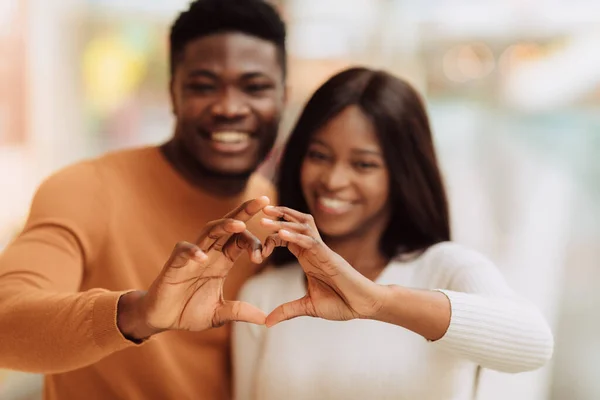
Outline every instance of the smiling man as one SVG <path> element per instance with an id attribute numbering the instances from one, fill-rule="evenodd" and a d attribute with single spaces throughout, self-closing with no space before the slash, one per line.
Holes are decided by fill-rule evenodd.
<path id="1" fill-rule="evenodd" d="M 215 34 L 186 43 L 185 36 L 198 22 L 189 15 L 183 15 L 178 22 L 182 25 L 190 24 L 189 28 L 178 30 L 174 29 L 171 35 L 172 53 L 171 61 L 172 65 L 171 93 L 173 108 L 177 118 L 177 123 L 174 138 L 163 147 L 165 154 L 187 179 L 203 186 L 208 182 L 227 193 L 241 190 L 250 176 L 272 148 L 275 141 L 285 94 L 285 58 L 284 36 L 277 37 L 272 32 L 276 27 L 275 21 L 254 21 L 259 25 L 243 27 L 252 34 L 238 29 L 230 31 L 221 26 L 232 24 L 225 17 L 203 21 L 204 29 L 210 28 Z M 234 2 L 231 6 L 246 8 L 257 6 L 252 4 L 241 6 Z M 229 7 L 227 1 L 215 7 Z"/>
<path id="2" fill-rule="evenodd" d="M 248 304 L 233 301 L 240 287 L 256 270 L 246 253 L 258 264 L 260 240 L 248 231 L 259 231 L 252 219 L 275 195 L 271 184 L 254 172 L 274 145 L 285 100 L 285 26 L 274 8 L 261 0 L 196 0 L 173 24 L 170 37 L 171 97 L 176 124 L 172 138 L 162 146 L 120 151 L 70 166 L 48 178 L 37 190 L 25 229 L 0 256 L 0 368 L 45 373 L 45 399 L 193 399 L 226 399 L 230 394 L 229 320 L 264 323 L 264 313 Z"/>

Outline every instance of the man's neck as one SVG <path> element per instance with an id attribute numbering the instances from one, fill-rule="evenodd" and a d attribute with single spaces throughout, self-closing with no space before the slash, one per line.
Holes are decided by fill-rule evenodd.
<path id="1" fill-rule="evenodd" d="M 205 192 L 213 194 L 220 197 L 231 197 L 240 195 L 244 192 L 249 178 L 247 175 L 233 176 L 220 176 L 212 174 L 200 165 L 186 153 L 178 149 L 172 140 L 159 147 L 168 162 L 175 170 L 179 174 L 192 185 L 200 189 Z"/>

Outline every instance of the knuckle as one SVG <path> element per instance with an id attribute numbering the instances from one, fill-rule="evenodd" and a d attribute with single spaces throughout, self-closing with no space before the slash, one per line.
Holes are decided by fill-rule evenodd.
<path id="1" fill-rule="evenodd" d="M 246 247 L 246 241 L 245 241 L 243 236 L 241 235 L 236 235 L 235 238 L 235 244 L 238 248 L 242 249 Z"/>
<path id="2" fill-rule="evenodd" d="M 175 250 L 180 251 L 187 250 L 191 247 L 190 246 L 189 242 L 183 241 L 179 241 L 175 246 Z"/>
<path id="3" fill-rule="evenodd" d="M 217 328 L 221 327 L 225 325 L 226 321 L 222 319 L 219 312 L 216 312 L 212 320 L 212 326 L 213 328 Z"/>
<path id="4" fill-rule="evenodd" d="M 233 317 L 237 319 L 239 316 L 241 312 L 241 304 L 239 303 L 234 303 L 232 307 L 232 313 Z"/>
<path id="5" fill-rule="evenodd" d="M 256 200 L 248 200 L 244 202 L 242 206 L 242 211 L 248 214 L 252 211 L 250 209 L 251 207 L 251 206 L 254 202 Z"/>

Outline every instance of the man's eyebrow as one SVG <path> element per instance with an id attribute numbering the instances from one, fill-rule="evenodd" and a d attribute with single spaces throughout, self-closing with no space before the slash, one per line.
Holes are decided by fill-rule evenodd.
<path id="1" fill-rule="evenodd" d="M 198 77 L 204 77 L 212 79 L 218 79 L 218 77 L 215 73 L 205 69 L 195 69 L 190 72 L 189 71 L 188 77 L 193 77 L 191 78 Z"/>

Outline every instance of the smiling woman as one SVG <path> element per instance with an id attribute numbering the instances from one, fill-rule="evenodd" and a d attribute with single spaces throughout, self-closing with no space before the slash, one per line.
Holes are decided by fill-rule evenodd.
<path id="1" fill-rule="evenodd" d="M 481 367 L 508 372 L 534 370 L 545 364 L 552 355 L 553 337 L 540 312 L 512 291 L 487 257 L 451 242 L 448 206 L 424 104 L 411 85 L 385 72 L 353 67 L 330 78 L 311 98 L 300 116 L 283 153 L 278 180 L 280 207 L 265 207 L 262 225 L 273 233 L 265 241 L 263 257 L 275 250 L 272 261 L 277 267 L 249 280 L 239 297 L 271 313 L 266 317 L 267 332 L 260 327 L 237 324 L 234 331 L 235 398 L 239 399 L 329 399 L 474 400 Z"/>
<path id="2" fill-rule="evenodd" d="M 315 92 L 300 117 L 287 143 L 279 170 L 278 187 L 281 204 L 300 211 L 313 214 L 317 220 L 319 229 L 327 240 L 337 240 L 329 234 L 342 229 L 348 235 L 362 238 L 358 247 L 364 247 L 364 238 L 372 238 L 377 259 L 380 251 L 389 259 L 397 255 L 422 250 L 438 242 L 450 240 L 449 214 L 444 186 L 438 166 L 427 114 L 420 97 L 410 85 L 382 71 L 374 71 L 364 68 L 350 68 L 334 76 Z M 342 218 L 327 217 L 331 206 L 345 206 L 340 200 L 353 202 L 352 212 Z M 294 260 L 288 251 L 282 250 L 274 254 L 274 264 L 281 265 Z M 374 236 L 366 232 L 380 232 Z"/>
<path id="3" fill-rule="evenodd" d="M 373 229 L 382 231 L 389 221 L 391 209 L 389 201 L 389 175 L 383 154 L 380 148 L 374 126 L 358 106 L 350 106 L 315 133 L 311 141 L 301 169 L 301 187 L 308 206 L 319 225 L 321 234 L 329 238 L 360 234 Z M 354 140 L 350 141 L 339 132 L 354 132 Z"/>

